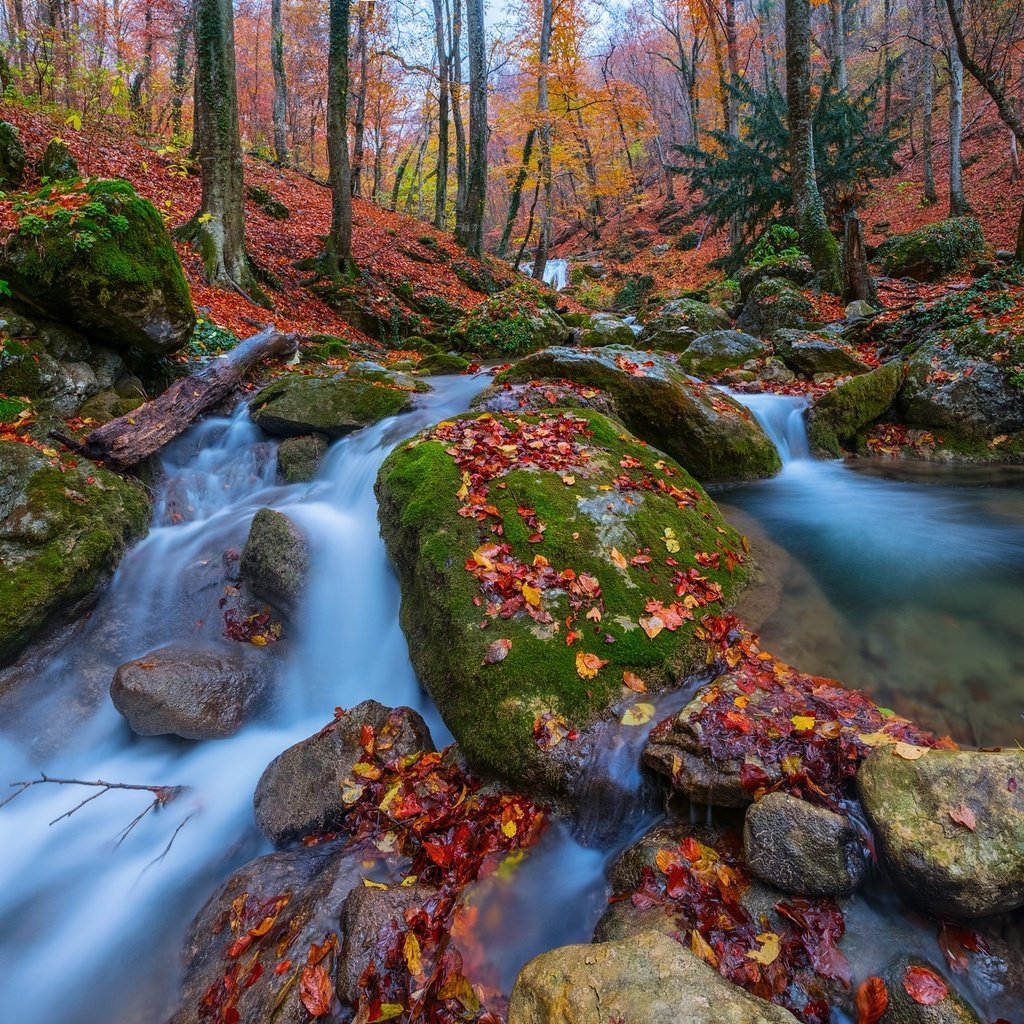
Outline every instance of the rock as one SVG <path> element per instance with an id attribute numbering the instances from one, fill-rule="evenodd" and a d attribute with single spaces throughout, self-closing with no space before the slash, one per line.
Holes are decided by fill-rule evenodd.
<path id="1" fill-rule="evenodd" d="M 882 416 L 893 404 L 903 380 L 904 364 L 899 360 L 894 360 L 869 372 L 854 377 L 840 384 L 820 397 L 813 407 L 809 417 L 809 437 L 812 449 L 817 455 L 837 457 L 842 454 L 841 444 L 850 440 L 861 430 Z"/>
<path id="2" fill-rule="evenodd" d="M 613 548 L 625 560 L 646 549 L 666 550 L 666 538 L 680 545 L 679 564 L 691 565 L 694 552 L 723 548 L 741 553 L 740 537 L 723 522 L 715 506 L 683 468 L 625 433 L 622 425 L 588 410 L 556 411 L 543 418 L 519 413 L 497 432 L 494 419 L 463 415 L 398 446 L 383 464 L 376 483 L 381 531 L 402 587 L 401 621 L 417 672 L 471 765 L 524 791 L 564 798 L 583 770 L 588 748 L 587 731 L 624 699 L 623 671 L 640 672 L 651 693 L 675 685 L 700 656 L 692 638 L 698 615 L 650 641 L 638 622 L 647 615 L 645 600 L 662 601 L 666 609 L 679 599 L 671 572 L 650 578 L 641 565 L 617 567 Z M 486 501 L 499 511 L 509 549 L 485 554 L 494 536 L 473 517 L 460 514 L 463 473 L 476 473 L 484 465 Z M 519 567 L 539 585 L 533 594 L 488 583 L 486 563 L 496 563 Z M 707 580 L 722 587 L 720 607 L 727 606 L 748 575 L 745 563 L 730 572 L 725 565 L 706 570 Z M 531 543 L 532 528 L 524 524 L 518 508 L 531 509 L 546 527 L 540 543 Z M 595 600 L 593 579 L 601 589 L 601 624 L 597 636 L 584 616 Z M 568 647 L 562 626 L 569 615 L 578 616 L 579 643 Z M 628 501 L 616 485 L 626 465 L 629 469 Z M 550 733 L 556 741 L 546 752 L 535 741 L 535 724 L 542 739 Z M 705 602 L 717 592 L 696 584 Z M 538 553 L 550 559 L 550 567 L 534 562 Z M 457 465 L 449 450 L 467 452 Z M 502 609 L 500 617 L 489 613 L 488 602 Z M 569 566 L 577 581 L 558 575 Z M 562 452 L 553 464 L 546 457 L 556 449 Z M 466 572 L 467 559 L 482 575 Z M 579 739 L 563 738 L 575 728 Z"/>
<path id="3" fill-rule="evenodd" d="M 620 345 L 631 346 L 634 342 L 635 336 L 632 328 L 620 318 L 608 313 L 595 313 L 590 316 L 587 323 L 581 328 L 578 338 L 578 344 L 582 347 L 599 347 L 607 345 Z"/>
<path id="4" fill-rule="evenodd" d="M 554 408 L 566 409 L 579 408 L 591 409 L 606 416 L 615 416 L 615 404 L 611 395 L 597 389 L 573 388 L 571 384 L 554 381 L 536 381 L 515 384 L 505 381 L 494 384 L 480 392 L 470 405 L 472 409 L 484 412 L 517 414 L 547 412 Z"/>
<path id="5" fill-rule="evenodd" d="M 359 859 L 346 855 L 342 841 L 265 855 L 239 868 L 207 902 L 191 925 L 184 947 L 184 975 L 178 1007 L 169 1024 L 210 1024 L 210 1000 L 222 1009 L 231 1007 L 239 1016 L 219 1016 L 243 1024 L 308 1024 L 311 1018 L 300 997 L 300 979 L 312 943 L 339 942 L 339 916 L 345 898 L 354 885 L 361 885 Z M 239 958 L 230 958 L 227 951 L 251 929 L 258 929 L 269 917 L 273 920 L 265 934 L 254 937 Z M 234 964 L 245 965 L 259 963 L 261 972 L 246 966 L 239 983 L 232 987 L 233 1001 L 223 981 Z M 334 987 L 337 957 L 329 954 L 321 963 Z M 340 1019 L 336 1012 L 318 1019 L 333 1024 Z M 275 968 L 288 960 L 292 964 L 280 975 Z"/>
<path id="6" fill-rule="evenodd" d="M 565 348 L 548 349 L 522 360 L 498 378 L 498 382 L 527 382 L 534 379 L 555 380 L 568 379 L 586 387 L 599 389 L 613 399 L 617 418 L 640 438 L 668 453 L 704 483 L 771 476 L 781 468 L 778 453 L 750 413 L 731 398 L 710 387 L 689 379 L 673 362 L 665 357 L 616 346 L 584 351 Z"/>
<path id="7" fill-rule="evenodd" d="M 901 894 L 933 915 L 957 918 L 983 917 L 1024 906 L 1024 751 L 1016 750 L 999 753 L 933 750 L 914 761 L 898 757 L 889 749 L 879 749 L 863 762 L 857 774 L 858 791 L 878 843 L 879 857 Z"/>
<path id="8" fill-rule="evenodd" d="M 358 1000 L 358 980 L 371 962 L 377 960 L 380 939 L 391 927 L 406 928 L 404 913 L 421 907 L 439 891 L 435 887 L 417 883 L 410 886 L 394 886 L 385 890 L 360 886 L 352 889 L 343 906 L 341 917 L 341 925 L 344 938 L 337 973 L 337 990 L 341 999 L 351 1005 Z"/>
<path id="9" fill-rule="evenodd" d="M 434 749 L 428 729 L 420 715 L 406 707 L 390 709 L 370 699 L 356 706 L 319 732 L 287 749 L 270 763 L 261 776 L 253 798 L 257 826 L 277 846 L 307 835 L 328 831 L 338 826 L 348 811 L 342 797 L 342 784 L 354 784 L 353 766 L 364 757 L 360 732 L 365 724 L 373 727 L 379 752 L 389 743 L 394 757 Z"/>
<path id="10" fill-rule="evenodd" d="M 304 592 L 310 565 L 310 554 L 307 540 L 287 516 L 270 508 L 260 508 L 255 515 L 240 560 L 241 578 L 250 585 L 254 594 L 289 616 L 294 616 Z"/>
<path id="11" fill-rule="evenodd" d="M 78 165 L 70 150 L 64 142 L 57 138 L 53 138 L 47 145 L 38 164 L 38 172 L 41 179 L 46 182 L 78 180 L 80 176 Z"/>
<path id="12" fill-rule="evenodd" d="M 575 265 L 581 275 L 590 279 L 598 281 L 603 280 L 607 275 L 607 265 L 594 259 L 584 263 L 579 263 Z"/>
<path id="13" fill-rule="evenodd" d="M 107 580 L 129 544 L 144 533 L 151 513 L 144 488 L 90 463 L 57 468 L 48 457 L 26 444 L 0 441 L 0 663 L 7 663 L 50 623 L 72 613 Z"/>
<path id="14" fill-rule="evenodd" d="M 739 329 L 760 336 L 771 336 L 778 331 L 788 329 L 804 329 L 813 312 L 812 304 L 798 289 L 785 279 L 772 277 L 760 281 L 750 292 L 746 298 L 736 325 Z"/>
<path id="15" fill-rule="evenodd" d="M 762 265 L 745 267 L 738 273 L 738 279 L 741 302 L 745 303 L 752 291 L 763 281 L 770 279 L 785 280 L 798 287 L 805 287 L 813 284 L 815 277 L 814 268 L 809 258 L 802 254 L 784 257 L 778 254 L 768 258 Z"/>
<path id="16" fill-rule="evenodd" d="M 682 352 L 699 336 L 727 328 L 730 322 L 724 311 L 693 299 L 682 298 L 669 301 L 655 312 L 654 316 L 645 322 L 638 343 L 641 347 L 673 352 Z"/>
<path id="17" fill-rule="evenodd" d="M 488 297 L 455 324 L 449 333 L 453 347 L 474 357 L 492 358 L 505 358 L 523 355 L 551 345 L 566 344 L 571 338 L 571 330 L 554 310 L 547 304 L 548 298 L 530 283 L 522 282 Z"/>
<path id="18" fill-rule="evenodd" d="M 617 942 L 562 947 L 543 954 L 527 963 L 517 978 L 509 1003 L 508 1024 L 599 1024 L 619 1020 L 635 1024 L 794 1024 L 795 1019 L 789 1012 L 757 998 L 736 987 L 677 942 L 658 933 L 650 932 Z"/>
<path id="19" fill-rule="evenodd" d="M 878 1024 L 983 1024 L 983 1020 L 956 993 L 943 972 L 923 960 L 902 956 L 886 968 L 882 975 L 889 998 L 888 1006 Z M 923 971 L 937 978 L 948 989 L 945 997 L 933 1004 L 923 1004 L 917 1001 L 908 993 L 905 983 L 914 984 L 914 973 Z"/>
<path id="20" fill-rule="evenodd" d="M 876 255 L 881 264 L 883 274 L 888 277 L 904 277 L 923 282 L 934 282 L 951 273 L 965 267 L 986 253 L 986 244 L 980 223 L 973 217 L 957 217 L 926 225 L 909 233 L 888 239 L 879 247 Z"/>
<path id="21" fill-rule="evenodd" d="M 174 246 L 158 211 L 125 181 L 96 180 L 83 186 L 92 203 L 102 210 L 70 227 L 64 218 L 50 218 L 39 233 L 17 233 L 9 239 L 0 257 L 0 278 L 7 280 L 15 294 L 108 345 L 164 354 L 179 349 L 190 339 L 196 320 L 188 287 Z M 77 244 L 80 231 L 90 230 L 96 239 L 86 248 Z"/>
<path id="22" fill-rule="evenodd" d="M 765 360 L 759 375 L 761 379 L 767 382 L 785 385 L 792 383 L 796 378 L 795 374 L 779 357 L 773 356 Z"/>
<path id="23" fill-rule="evenodd" d="M 6 121 L 0 120 L 0 190 L 11 190 L 19 188 L 22 183 L 25 165 L 25 155 L 17 127 Z"/>
<path id="24" fill-rule="evenodd" d="M 470 366 L 469 361 L 461 356 L 444 353 L 436 353 L 425 357 L 417 364 L 416 369 L 418 373 L 426 375 L 449 375 L 460 374 Z"/>
<path id="25" fill-rule="evenodd" d="M 256 424 L 269 433 L 283 437 L 291 437 L 320 432 L 330 438 L 336 438 L 407 410 L 413 402 L 408 392 L 376 384 L 369 381 L 289 375 L 281 378 L 261 391 L 250 403 L 250 414 Z"/>
<path id="26" fill-rule="evenodd" d="M 660 243 L 654 245 L 651 251 L 654 256 L 663 256 L 673 249 L 671 243 Z"/>
<path id="27" fill-rule="evenodd" d="M 713 376 L 725 369 L 739 366 L 748 360 L 763 356 L 769 351 L 764 342 L 740 331 L 722 330 L 696 337 L 679 358 L 679 365 L 690 374 L 705 379 Z"/>
<path id="28" fill-rule="evenodd" d="M 854 323 L 860 320 L 867 320 L 874 316 L 878 311 L 871 303 L 864 299 L 854 299 L 853 302 L 848 303 L 844 312 L 848 323 Z"/>
<path id="29" fill-rule="evenodd" d="M 857 889 L 865 876 L 867 865 L 861 838 L 856 829 L 847 818 L 784 793 L 774 791 L 747 808 L 744 830 L 744 844 L 746 863 L 751 873 L 784 892 L 807 896 L 848 895 Z"/>
<path id="30" fill-rule="evenodd" d="M 309 435 L 287 438 L 282 441 L 277 450 L 277 477 L 280 482 L 291 484 L 309 482 L 315 477 L 321 461 L 329 446 L 329 439 L 323 434 L 314 433 Z"/>
<path id="31" fill-rule="evenodd" d="M 967 441 L 985 440 L 1001 434 L 1024 430 L 1024 389 L 1015 383 L 1010 365 L 1019 362 L 1017 356 L 1024 357 L 1024 348 L 1008 335 L 989 332 L 980 324 L 942 333 L 921 348 L 909 359 L 905 381 L 899 395 L 898 406 L 907 425 L 948 432 Z"/>
<path id="32" fill-rule="evenodd" d="M 272 219 L 280 221 L 290 219 L 290 210 L 285 204 L 274 198 L 273 194 L 267 189 L 261 186 L 254 185 L 247 188 L 246 193 L 247 197 L 255 206 Z"/>
<path id="33" fill-rule="evenodd" d="M 241 653 L 217 647 L 200 647 L 171 643 L 118 667 L 110 688 L 110 695 L 115 707 L 126 719 L 132 731 L 141 736 L 174 735 L 193 740 L 215 739 L 233 735 L 251 718 L 264 693 L 265 680 L 261 673 L 253 670 Z"/>
<path id="34" fill-rule="evenodd" d="M 866 373 L 870 368 L 865 364 L 850 350 L 842 345 L 819 334 L 803 331 L 785 329 L 776 331 L 772 337 L 775 352 L 790 369 L 809 378 L 821 373 L 831 376 Z"/>

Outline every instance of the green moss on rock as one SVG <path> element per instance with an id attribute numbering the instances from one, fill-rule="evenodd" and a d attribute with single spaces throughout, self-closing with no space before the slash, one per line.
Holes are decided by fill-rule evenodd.
<path id="1" fill-rule="evenodd" d="M 957 217 L 927 225 L 901 236 L 887 240 L 879 248 L 877 255 L 884 274 L 890 277 L 905 277 L 924 282 L 932 282 L 965 267 L 986 253 L 986 244 L 980 223 L 974 217 Z"/>
<path id="2" fill-rule="evenodd" d="M 25 160 L 25 155 L 17 127 L 6 121 L 0 120 L 0 190 L 17 189 L 21 184 L 24 176 Z"/>
<path id="3" fill-rule="evenodd" d="M 444 375 L 459 374 L 469 367 L 469 361 L 460 356 L 440 352 L 426 356 L 416 365 L 416 371 L 421 374 L 428 375 Z"/>
<path id="4" fill-rule="evenodd" d="M 817 455 L 837 457 L 842 455 L 841 443 L 851 440 L 861 430 L 879 418 L 893 404 L 903 379 L 903 362 L 894 360 L 870 372 L 852 378 L 823 395 L 815 405 L 810 418 L 809 433 L 812 449 Z"/>
<path id="5" fill-rule="evenodd" d="M 53 138 L 47 145 L 38 165 L 38 172 L 42 181 L 71 181 L 79 179 L 80 175 L 78 164 L 67 145 L 60 138 Z"/>
<path id="6" fill-rule="evenodd" d="M 639 340 L 640 346 L 671 352 L 683 352 L 699 336 L 724 329 L 729 326 L 729 320 L 723 310 L 692 298 L 677 298 L 666 303 L 645 321 Z"/>
<path id="7" fill-rule="evenodd" d="M 777 331 L 787 329 L 801 329 L 807 326 L 813 311 L 812 303 L 788 280 L 773 277 L 761 281 L 749 292 L 737 322 L 738 328 L 756 335 L 770 336 Z"/>
<path id="8" fill-rule="evenodd" d="M 451 328 L 450 341 L 457 350 L 479 356 L 500 358 L 523 355 L 543 347 L 568 341 L 571 335 L 570 329 L 547 303 L 546 296 L 530 283 L 519 283 L 481 302 Z"/>

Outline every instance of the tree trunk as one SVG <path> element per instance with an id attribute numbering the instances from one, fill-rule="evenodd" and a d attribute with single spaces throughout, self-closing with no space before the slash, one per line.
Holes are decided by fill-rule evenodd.
<path id="1" fill-rule="evenodd" d="M 520 166 L 511 190 L 508 211 L 504 228 L 497 249 L 497 256 L 502 259 L 505 255 L 518 214 L 521 201 L 522 190 L 527 178 L 536 132 L 535 128 L 530 128 L 525 137 Z"/>
<path id="2" fill-rule="evenodd" d="M 921 0 L 920 9 L 920 28 L 922 41 L 921 50 L 921 64 L 922 126 L 921 143 L 923 167 L 924 202 L 929 205 L 936 203 L 938 198 L 935 182 L 933 155 L 934 66 L 933 54 L 930 44 L 932 23 L 931 0 Z"/>
<path id="3" fill-rule="evenodd" d="M 816 183 L 810 87 L 810 0 L 786 0 L 786 52 L 788 120 L 791 178 L 796 225 L 803 245 L 817 273 L 820 286 L 828 292 L 839 293 L 842 285 L 839 247 L 828 227 L 820 194 Z"/>
<path id="4" fill-rule="evenodd" d="M 845 15 L 845 0 L 830 0 L 832 19 L 832 27 L 835 76 L 836 88 L 841 92 L 847 92 L 849 87 L 847 65 Z"/>
<path id="5" fill-rule="evenodd" d="M 446 227 L 447 181 L 449 154 L 449 102 L 450 94 L 448 76 L 448 58 L 442 0 L 433 0 L 433 9 L 438 67 L 438 150 L 435 189 L 434 225 L 443 231 Z"/>
<path id="6" fill-rule="evenodd" d="M 128 94 L 129 108 L 141 128 L 146 132 L 150 130 L 152 122 L 152 107 L 150 81 L 152 76 L 154 44 L 153 27 L 153 8 L 150 4 L 145 7 L 143 26 L 143 54 L 139 69 L 131 81 Z"/>
<path id="7" fill-rule="evenodd" d="M 368 71 L 369 62 L 368 58 L 367 23 L 369 4 L 359 4 L 359 13 L 357 27 L 356 50 L 359 63 L 359 88 L 356 97 L 354 120 L 353 151 L 351 175 L 352 194 L 362 196 L 362 174 L 365 151 L 365 125 Z"/>
<path id="8" fill-rule="evenodd" d="M 844 224 L 843 267 L 844 273 L 843 301 L 847 303 L 857 300 L 864 300 L 873 303 L 877 301 L 877 291 L 875 282 L 869 270 L 864 248 L 862 224 L 855 210 L 851 210 L 845 215 Z"/>
<path id="9" fill-rule="evenodd" d="M 348 135 L 348 93 L 349 89 L 348 66 L 350 5 L 348 0 L 330 0 L 327 120 L 327 145 L 330 185 L 332 193 L 332 217 L 328 248 L 328 272 L 330 276 L 350 273 L 352 268 L 351 244 L 352 236 L 352 203 Z"/>
<path id="10" fill-rule="evenodd" d="M 488 126 L 487 119 L 487 78 L 483 0 L 466 0 L 469 70 L 469 137 L 468 170 L 461 241 L 472 255 L 481 256 L 483 251 L 483 224 L 488 174 L 487 159 Z"/>
<path id="11" fill-rule="evenodd" d="M 396 211 L 402 183 L 411 157 L 416 148 L 415 142 L 401 160 L 397 168 L 392 192 L 390 209 Z"/>
<path id="12" fill-rule="evenodd" d="M 282 17 L 282 0 L 271 0 L 271 61 L 274 86 L 272 108 L 272 115 L 275 155 L 280 164 L 285 165 L 289 164 L 289 157 L 287 137 L 287 86 L 284 59 L 284 37 Z"/>
<path id="13" fill-rule="evenodd" d="M 964 191 L 962 177 L 963 90 L 963 65 L 955 48 L 948 50 L 950 102 L 949 152 L 949 190 L 950 216 L 961 216 L 969 212 L 969 208 Z"/>
<path id="14" fill-rule="evenodd" d="M 175 42 L 174 57 L 171 78 L 171 122 L 172 136 L 176 138 L 181 137 L 182 127 L 182 111 L 186 85 L 187 58 L 190 38 L 192 33 L 192 19 L 186 16 L 178 30 Z"/>
<path id="15" fill-rule="evenodd" d="M 293 353 L 296 349 L 296 335 L 280 333 L 273 325 L 267 325 L 261 331 L 214 360 L 195 374 L 177 381 L 158 397 L 126 415 L 102 425 L 91 432 L 80 445 L 62 436 L 58 438 L 88 458 L 102 461 L 112 469 L 122 471 L 140 463 L 182 433 L 201 414 L 227 398 L 250 370 L 263 359 Z"/>
<path id="16" fill-rule="evenodd" d="M 534 279 L 543 280 L 550 244 L 553 197 L 552 132 L 549 97 L 549 68 L 553 13 L 553 0 L 543 0 L 541 29 L 539 44 L 538 104 L 537 108 L 540 121 L 540 169 L 539 184 L 544 193 L 540 224 L 539 237 L 532 273 Z"/>
<path id="17" fill-rule="evenodd" d="M 465 208 L 467 184 L 467 157 L 466 134 L 462 105 L 463 95 L 462 84 L 462 9 L 461 0 L 453 0 L 449 84 L 451 95 L 451 109 L 455 141 L 456 188 L 455 214 L 456 220 L 455 232 L 457 237 L 462 237 L 462 221 L 465 215 Z"/>

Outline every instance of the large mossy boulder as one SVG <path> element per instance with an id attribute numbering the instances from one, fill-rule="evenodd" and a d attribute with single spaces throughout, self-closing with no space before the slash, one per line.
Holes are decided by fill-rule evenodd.
<path id="1" fill-rule="evenodd" d="M 270 434 L 283 437 L 295 437 L 318 432 L 330 438 L 339 437 L 409 409 L 412 401 L 410 392 L 372 381 L 358 379 L 310 377 L 293 374 L 281 378 L 261 391 L 250 403 L 250 414 L 255 423 Z"/>
<path id="2" fill-rule="evenodd" d="M 659 309 L 644 324 L 638 342 L 641 347 L 671 352 L 683 352 L 699 336 L 729 328 L 729 319 L 723 310 L 695 299 L 681 298 L 669 301 Z"/>
<path id="3" fill-rule="evenodd" d="M 17 127 L 6 121 L 0 120 L 0 191 L 16 189 L 22 184 L 25 166 L 25 155 Z"/>
<path id="4" fill-rule="evenodd" d="M 768 337 L 781 330 L 806 328 L 813 313 L 813 307 L 809 299 L 788 280 L 773 277 L 762 280 L 748 293 L 736 325 L 739 329 L 755 335 Z"/>
<path id="5" fill-rule="evenodd" d="M 859 795 L 877 840 L 879 857 L 903 896 L 936 916 L 976 918 L 1024 907 L 1024 751 L 984 752 L 932 750 L 910 761 L 887 747 L 873 753 L 860 767 L 856 778 Z"/>
<path id="6" fill-rule="evenodd" d="M 770 348 L 762 341 L 741 331 L 721 330 L 697 337 L 679 358 L 679 365 L 692 375 L 705 379 L 713 376 L 726 369 L 740 366 L 749 360 L 766 356 Z"/>
<path id="7" fill-rule="evenodd" d="M 382 534 L 402 587 L 401 619 L 414 665 L 470 764 L 525 791 L 564 798 L 578 778 L 588 751 L 587 731 L 635 693 L 623 687 L 624 672 L 635 673 L 652 693 L 672 687 L 705 657 L 695 632 L 703 607 L 718 611 L 728 606 L 748 576 L 741 539 L 723 520 L 716 507 L 685 470 L 596 412 L 554 411 L 545 415 L 468 415 L 440 424 L 396 448 L 382 466 L 376 485 Z"/>
<path id="8" fill-rule="evenodd" d="M 819 333 L 787 329 L 773 332 L 772 341 L 776 355 L 794 372 L 812 378 L 819 374 L 826 374 L 834 376 L 866 373 L 870 369 L 852 350 L 834 338 Z"/>
<path id="9" fill-rule="evenodd" d="M 0 441 L 0 664 L 9 661 L 51 621 L 72 611 L 108 578 L 130 542 L 144 533 L 151 513 L 144 489 L 92 464 L 57 466 L 57 456 L 49 456 L 25 444 Z"/>
<path id="10" fill-rule="evenodd" d="M 672 456 L 703 483 L 767 477 L 777 472 L 781 465 L 778 453 L 758 423 L 744 407 L 716 389 L 688 377 L 676 364 L 666 357 L 610 345 L 601 349 L 585 351 L 568 348 L 547 349 L 523 360 L 497 378 L 498 382 L 524 383 L 533 380 L 571 380 L 584 389 L 598 390 L 613 400 L 616 417 L 637 436 Z"/>
<path id="11" fill-rule="evenodd" d="M 190 339 L 196 320 L 188 287 L 176 251 L 159 212 L 126 182 L 101 180 L 88 183 L 81 189 L 58 185 L 45 187 L 35 199 L 30 199 L 19 219 L 19 226 L 0 255 L 0 279 L 6 279 L 15 294 L 31 306 L 80 329 L 96 341 L 120 348 L 134 348 L 145 352 L 166 353 L 181 348 Z M 66 205 L 57 202 L 66 196 Z"/>
<path id="12" fill-rule="evenodd" d="M 796 1018 L 786 1010 L 764 1001 L 733 985 L 679 942 L 653 931 L 615 942 L 561 947 L 539 955 L 522 967 L 509 1002 L 508 1024 L 606 1024 L 610 1021 L 627 1021 L 631 1024 L 795 1024 Z"/>
<path id="13" fill-rule="evenodd" d="M 809 438 L 813 452 L 822 456 L 841 457 L 843 443 L 852 440 L 858 432 L 879 418 L 892 406 L 903 380 L 904 364 L 899 360 L 894 360 L 869 372 L 854 377 L 822 395 L 814 405 L 809 418 Z"/>
<path id="14" fill-rule="evenodd" d="M 635 335 L 632 327 L 619 317 L 612 314 L 599 312 L 589 316 L 580 328 L 577 342 L 582 347 L 600 347 L 613 344 L 630 346 L 634 343 Z"/>
<path id="15" fill-rule="evenodd" d="M 482 301 L 452 327 L 449 341 L 454 348 L 471 356 L 486 358 L 505 358 L 523 355 L 551 345 L 565 344 L 572 337 L 572 330 L 549 304 L 550 298 L 530 283 L 520 282 Z"/>
<path id="16" fill-rule="evenodd" d="M 254 516 L 246 542 L 241 553 L 239 567 L 242 580 L 248 584 L 256 596 L 268 602 L 286 615 L 294 616 L 304 594 L 310 567 L 310 550 L 306 537 L 285 514 L 270 508 L 260 508 Z"/>
<path id="17" fill-rule="evenodd" d="M 38 172 L 40 177 L 44 182 L 65 181 L 71 181 L 79 179 L 80 175 L 78 164 L 67 145 L 60 138 L 53 138 L 47 145 L 38 164 Z"/>
<path id="18" fill-rule="evenodd" d="M 906 234 L 888 240 L 881 245 L 877 254 L 884 275 L 890 277 L 903 277 L 922 282 L 934 282 L 951 273 L 968 267 L 986 253 L 986 244 L 980 223 L 973 217 L 951 218 L 927 225 Z"/>

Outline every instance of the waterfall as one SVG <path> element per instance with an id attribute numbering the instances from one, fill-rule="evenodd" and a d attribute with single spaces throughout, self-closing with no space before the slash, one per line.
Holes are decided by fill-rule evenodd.
<path id="1" fill-rule="evenodd" d="M 776 447 L 784 465 L 811 458 L 805 415 L 810 403 L 807 397 L 771 394 L 753 394 L 728 391 L 731 397 L 749 410 Z"/>
<path id="2" fill-rule="evenodd" d="M 569 280 L 569 260 L 553 258 L 547 260 L 543 277 L 543 283 L 549 286 L 556 291 L 560 291 L 565 288 Z M 517 269 L 526 274 L 530 274 L 532 269 L 532 262 L 522 262 Z"/>

